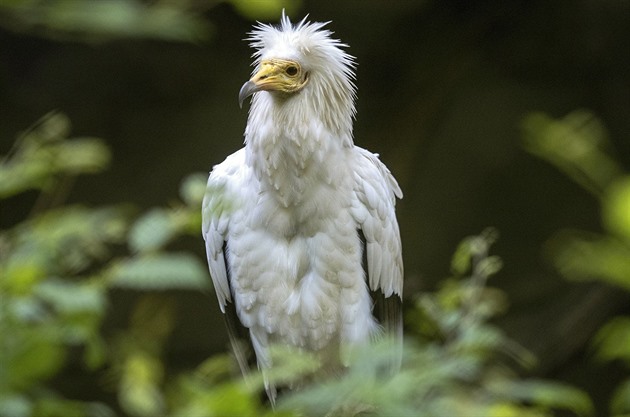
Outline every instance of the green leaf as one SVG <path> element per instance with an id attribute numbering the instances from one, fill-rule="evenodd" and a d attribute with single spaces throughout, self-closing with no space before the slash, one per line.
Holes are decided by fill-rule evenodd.
<path id="1" fill-rule="evenodd" d="M 72 400 L 64 398 L 49 394 L 39 398 L 36 404 L 34 415 L 41 417 L 52 417 L 56 416 L 73 417 L 82 417 L 86 416 L 93 417 L 114 417 L 113 410 L 101 403 L 91 403 Z"/>
<path id="2" fill-rule="evenodd" d="M 603 221 L 607 229 L 615 235 L 618 235 L 630 242 L 630 177 L 627 176 L 622 179 L 615 182 L 607 188 L 602 202 L 602 213 Z"/>
<path id="3" fill-rule="evenodd" d="M 578 389 L 562 383 L 531 379 L 529 380 L 498 380 L 493 383 L 491 388 L 494 392 L 513 400 L 530 402 L 537 405 L 549 408 L 556 408 L 569 410 L 580 416 L 590 416 L 594 414 L 594 407 L 588 395 Z"/>
<path id="4" fill-rule="evenodd" d="M 482 259 L 476 264 L 474 269 L 474 273 L 485 277 L 489 277 L 499 272 L 503 268 L 503 263 L 500 257 L 496 256 L 489 256 Z"/>
<path id="5" fill-rule="evenodd" d="M 67 115 L 58 111 L 54 111 L 47 114 L 35 123 L 29 135 L 32 140 L 34 136 L 38 142 L 52 142 L 60 140 L 69 136 L 71 129 L 71 122 Z"/>
<path id="6" fill-rule="evenodd" d="M 525 148 L 530 152 L 550 162 L 587 190 L 599 196 L 606 187 L 620 175 L 621 170 L 617 163 L 607 154 L 608 140 L 605 130 L 599 120 L 587 111 L 580 110 L 571 113 L 562 119 L 556 120 L 542 113 L 534 113 L 525 118 L 523 122 L 523 139 Z"/>
<path id="7" fill-rule="evenodd" d="M 180 195 L 183 200 L 188 206 L 200 209 L 203 198 L 206 191 L 206 186 L 208 174 L 196 173 L 188 176 L 184 179 L 180 187 Z"/>
<path id="8" fill-rule="evenodd" d="M 133 225 L 129 234 L 129 245 L 132 250 L 138 252 L 142 252 L 153 251 L 161 248 L 173 238 L 177 232 L 174 222 L 167 210 L 160 208 L 156 208 L 151 210 L 139 218 Z"/>
<path id="9" fill-rule="evenodd" d="M 150 417 L 164 414 L 165 405 L 163 396 L 160 387 L 163 377 L 164 370 L 162 364 L 158 358 L 143 352 L 138 351 L 130 355 L 123 364 L 121 381 L 119 388 L 118 397 L 121 405 L 126 412 L 133 416 Z"/>
<path id="10" fill-rule="evenodd" d="M 252 20 L 260 20 L 277 19 L 283 9 L 290 16 L 298 10 L 302 1 L 290 0 L 268 0 L 262 1 L 240 0 L 230 0 L 230 2 L 238 11 L 242 15 Z"/>
<path id="11" fill-rule="evenodd" d="M 33 415 L 33 401 L 26 396 L 18 393 L 2 391 L 0 397 L 0 416 L 23 417 L 29 417 Z"/>
<path id="12" fill-rule="evenodd" d="M 97 334 L 93 334 L 85 340 L 85 350 L 83 356 L 83 360 L 88 369 L 92 370 L 96 370 L 98 367 L 102 366 L 107 358 L 107 352 L 108 348 L 104 340 Z"/>
<path id="13" fill-rule="evenodd" d="M 627 379 L 619 384 L 616 388 L 610 403 L 610 410 L 612 415 L 617 415 L 621 417 L 622 415 L 627 416 L 630 412 L 630 379 Z"/>
<path id="14" fill-rule="evenodd" d="M 26 390 L 39 381 L 52 377 L 60 370 L 64 362 L 66 354 L 57 334 L 57 329 L 42 326 L 25 328 L 14 328 L 11 337 L 11 341 L 3 346 L 3 350 L 2 367 L 8 378 L 8 386 L 20 390 Z"/>
<path id="15" fill-rule="evenodd" d="M 500 348 L 506 338 L 500 330 L 490 326 L 478 325 L 477 326 L 467 327 L 462 330 L 457 340 L 453 343 L 451 348 L 456 352 L 463 353 L 469 353 L 478 354 L 484 357 L 489 356 Z"/>
<path id="16" fill-rule="evenodd" d="M 287 345 L 272 345 L 270 351 L 274 367 L 267 372 L 267 376 L 273 381 L 278 383 L 294 381 L 305 375 L 312 373 L 320 367 L 321 363 L 319 359 L 311 352 L 304 351 Z"/>
<path id="17" fill-rule="evenodd" d="M 0 3 L 3 12 L 11 16 L 10 24 L 18 25 L 21 30 L 32 28 L 35 33 L 53 38 L 89 41 L 105 41 L 120 38 L 145 37 L 181 41 L 197 41 L 208 37 L 211 29 L 198 13 L 186 2 L 144 2 L 137 0 L 84 0 L 80 1 L 50 0 L 44 2 L 17 2 L 13 5 Z"/>
<path id="18" fill-rule="evenodd" d="M 597 351 L 598 358 L 605 361 L 615 360 L 619 359 L 624 360 L 630 367 L 630 317 L 620 316 L 610 320 L 598 331 L 593 343 Z"/>
<path id="19" fill-rule="evenodd" d="M 101 139 L 93 138 L 79 138 L 62 142 L 54 146 L 50 151 L 55 152 L 56 171 L 71 174 L 95 173 L 101 171 L 108 166 L 111 156 L 109 149 Z"/>
<path id="20" fill-rule="evenodd" d="M 451 271 L 457 276 L 461 276 L 466 275 L 471 268 L 474 261 L 478 258 L 487 259 L 487 254 L 491 245 L 497 240 L 498 236 L 496 229 L 489 227 L 476 236 L 470 236 L 462 240 L 458 246 L 451 260 Z M 484 260 L 483 268 L 487 270 L 491 274 L 497 272 L 501 267 L 500 258 L 493 257 L 488 260 Z M 479 271 L 472 271 L 476 273 Z"/>
<path id="21" fill-rule="evenodd" d="M 590 280 L 599 279 L 625 288 L 630 291 L 630 246 L 624 242 L 611 237 L 582 233 L 566 232 L 557 235 L 555 239 L 551 242 L 549 247 L 553 256 L 553 262 L 561 273 L 569 279 L 582 280 Z"/>
<path id="22" fill-rule="evenodd" d="M 74 283 L 53 279 L 49 279 L 39 284 L 35 290 L 35 294 L 52 305 L 56 311 L 63 313 L 83 313 L 88 312 L 100 315 L 105 312 L 106 302 L 105 293 L 102 288 L 88 283 Z"/>
<path id="23" fill-rule="evenodd" d="M 82 138 L 70 140 L 66 138 L 70 130 L 70 123 L 66 116 L 60 113 L 52 113 L 43 118 L 17 140 L 12 153 L 0 160 L 0 198 L 11 196 L 29 189 L 45 189 L 59 181 L 59 174 L 68 174 L 73 175 L 99 172 L 108 165 L 111 156 L 109 150 L 102 140 L 95 138 Z"/>
<path id="24" fill-rule="evenodd" d="M 27 258 L 13 254 L 8 259 L 2 269 L 3 279 L 0 283 L 0 288 L 13 295 L 25 295 L 30 294 L 37 283 L 46 277 L 47 272 L 44 267 L 33 260 L 33 257 Z"/>
<path id="25" fill-rule="evenodd" d="M 189 289 L 207 289 L 209 285 L 209 278 L 207 270 L 196 257 L 186 253 L 173 253 L 171 254 L 150 254 L 120 261 L 109 271 L 112 285 L 123 288 L 132 288 L 142 290 Z"/>
<path id="26" fill-rule="evenodd" d="M 43 188 L 50 180 L 48 177 L 49 167 L 45 164 L 32 161 L 27 164 L 18 163 L 0 164 L 0 198 L 6 198 L 30 189 L 36 189 Z"/>
<path id="27" fill-rule="evenodd" d="M 64 276 L 75 274 L 93 265 L 94 261 L 105 257 L 108 251 L 107 242 L 118 242 L 121 238 L 125 229 L 125 223 L 120 209 L 114 208 L 90 209 L 82 207 L 65 207 L 46 212 L 30 221 L 19 225 L 12 232 L 14 239 L 12 250 L 13 256 L 28 260 L 50 276 Z"/>
<path id="28" fill-rule="evenodd" d="M 451 271 L 457 276 L 462 276 L 466 274 L 471 267 L 472 257 L 471 246 L 472 242 L 472 238 L 465 238 L 458 246 L 452 258 L 451 263 Z"/>
<path id="29" fill-rule="evenodd" d="M 541 413 L 535 412 L 532 410 L 528 410 L 515 404 L 505 402 L 503 403 L 496 403 L 491 406 L 486 410 L 485 417 L 535 417 L 533 416 L 540 417 L 543 415 Z"/>

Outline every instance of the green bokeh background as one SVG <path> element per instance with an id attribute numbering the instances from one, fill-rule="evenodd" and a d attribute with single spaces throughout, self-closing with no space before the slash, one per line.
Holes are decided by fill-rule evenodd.
<path id="1" fill-rule="evenodd" d="M 404 250 L 407 296 L 432 287 L 447 273 L 452 250 L 462 237 L 493 225 L 502 235 L 494 250 L 506 265 L 495 283 L 509 294 L 510 309 L 498 324 L 540 358 L 539 375 L 564 378 L 604 398 L 623 371 L 614 364 L 596 369 L 589 364 L 587 341 L 611 315 L 629 311 L 628 297 L 616 289 L 597 284 L 566 283 L 545 259 L 545 242 L 561 228 L 602 230 L 598 201 L 551 166 L 522 150 L 520 124 L 526 113 L 539 110 L 558 118 L 578 108 L 591 109 L 606 125 L 614 154 L 626 169 L 630 164 L 630 4 L 626 1 L 385 1 L 377 0 L 324 2 L 307 0 L 289 4 L 288 14 L 296 21 L 308 13 L 311 20 L 332 21 L 329 26 L 357 58 L 358 114 L 355 126 L 355 143 L 379 154 L 397 178 L 406 197 L 397 205 Z M 68 201 L 98 205 L 129 201 L 143 208 L 160 205 L 176 194 L 181 181 L 189 172 L 206 171 L 242 146 L 247 110 L 238 108 L 237 93 L 250 74 L 251 51 L 244 40 L 255 19 L 277 22 L 283 2 L 202 2 L 189 26 L 139 25 L 127 33 L 89 30 L 79 27 L 67 32 L 68 19 L 53 27 L 18 19 L 10 1 L 0 3 L 0 154 L 6 154 L 18 132 L 49 111 L 60 110 L 72 119 L 74 134 L 104 137 L 113 152 L 111 168 L 102 175 L 81 178 L 74 186 Z M 178 321 L 166 355 L 184 368 L 226 348 L 227 337 L 213 293 L 176 292 Z M 105 331 L 112 333 L 125 324 L 134 292 L 116 291 Z M 35 197 L 28 194 L 2 204 L 0 228 L 6 228 L 21 218 Z M 204 257 L 202 236 L 180 244 Z M 78 387 L 69 370 L 68 386 Z"/>

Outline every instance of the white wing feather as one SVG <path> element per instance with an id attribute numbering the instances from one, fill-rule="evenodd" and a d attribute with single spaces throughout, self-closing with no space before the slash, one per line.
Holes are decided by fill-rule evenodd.
<path id="1" fill-rule="evenodd" d="M 229 156 L 224 162 L 213 168 L 208 181 L 206 191 L 202 205 L 202 233 L 205 241 L 207 257 L 210 273 L 222 313 L 225 313 L 226 303 L 232 301 L 228 279 L 228 273 L 224 250 L 224 245 L 231 217 L 238 204 L 238 184 L 243 175 L 245 151 L 241 150 Z"/>
<path id="2" fill-rule="evenodd" d="M 355 161 L 354 173 L 355 177 L 355 193 L 352 208 L 352 215 L 360 226 L 366 239 L 366 244 L 368 271 L 368 284 L 372 291 L 381 290 L 386 298 L 394 294 L 402 298 L 403 284 L 403 269 L 400 234 L 395 215 L 395 207 L 396 197 L 402 198 L 402 192 L 393 176 L 384 164 L 379 160 L 377 155 L 359 147 L 355 147 L 357 157 Z"/>

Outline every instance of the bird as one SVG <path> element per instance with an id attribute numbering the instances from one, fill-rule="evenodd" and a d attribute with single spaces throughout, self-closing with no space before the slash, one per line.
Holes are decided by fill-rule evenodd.
<path id="1" fill-rule="evenodd" d="M 295 25 L 283 11 L 279 25 L 257 23 L 246 39 L 254 50 L 252 76 L 239 91 L 239 105 L 251 97 L 243 147 L 211 169 L 202 206 L 202 230 L 210 273 L 220 308 L 225 317 L 233 351 L 243 374 L 255 365 L 262 371 L 267 395 L 273 406 L 277 396 L 277 386 L 265 376 L 274 365 L 269 349 L 276 343 L 317 354 L 327 366 L 342 369 L 351 365 L 353 348 L 370 343 L 386 335 L 402 347 L 403 264 L 400 233 L 395 211 L 396 199 L 402 199 L 402 192 L 396 180 L 377 155 L 353 144 L 353 128 L 356 112 L 355 58 L 346 51 L 348 45 L 333 37 L 333 32 L 326 28 L 331 22 L 307 22 L 308 15 Z M 247 357 L 246 345 L 255 353 L 255 364 Z"/>

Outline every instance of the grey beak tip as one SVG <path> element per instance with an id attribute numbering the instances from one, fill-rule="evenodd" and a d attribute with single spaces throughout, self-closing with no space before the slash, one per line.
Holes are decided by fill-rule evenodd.
<path id="1" fill-rule="evenodd" d="M 239 92 L 239 97 L 238 95 L 239 102 L 239 106 L 242 110 L 242 106 L 245 99 L 253 94 L 259 90 L 259 88 L 256 84 L 251 81 L 246 81 L 248 82 L 244 83 Z"/>

